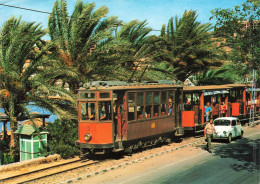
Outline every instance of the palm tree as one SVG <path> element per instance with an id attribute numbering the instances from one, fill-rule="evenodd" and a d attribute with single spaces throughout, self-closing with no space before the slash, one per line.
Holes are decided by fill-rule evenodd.
<path id="1" fill-rule="evenodd" d="M 235 83 L 236 81 L 240 80 L 240 78 L 237 74 L 232 67 L 232 65 L 226 64 L 221 68 L 217 69 L 213 69 L 205 70 L 199 73 L 196 77 L 196 81 L 192 81 L 194 84 L 199 85 L 218 85 Z"/>
<path id="2" fill-rule="evenodd" d="M 70 77 L 69 79 L 63 78 L 63 82 L 67 82 L 69 85 L 71 90 L 76 93 L 77 89 L 79 88 L 80 82 L 84 82 L 93 79 L 101 79 L 112 74 L 115 61 L 111 53 L 115 42 L 110 41 L 113 39 L 112 31 L 121 23 L 117 19 L 117 17 L 107 17 L 108 9 L 104 6 L 95 10 L 95 3 L 84 3 L 80 0 L 78 0 L 74 8 L 72 15 L 68 17 L 67 4 L 66 0 L 57 0 L 54 4 L 52 13 L 49 17 L 49 22 L 48 24 L 51 41 L 55 43 L 57 48 L 57 52 L 56 59 L 64 62 L 64 64 L 68 66 L 78 74 L 77 78 Z"/>
<path id="3" fill-rule="evenodd" d="M 206 24 L 202 24 L 196 20 L 198 15 L 197 15 L 196 11 L 190 11 L 185 11 L 183 15 L 180 19 L 176 16 L 175 18 L 170 18 L 167 26 L 163 25 L 161 31 L 161 53 L 158 57 L 160 60 L 169 62 L 170 65 L 175 69 L 173 74 L 178 80 L 183 81 L 191 75 L 209 68 L 210 67 L 215 66 L 217 67 L 222 65 L 220 57 L 221 55 L 215 44 L 211 34 L 209 31 L 212 29 L 211 24 L 207 23 Z"/>
<path id="4" fill-rule="evenodd" d="M 115 33 L 115 40 L 117 40 L 119 44 L 119 48 L 118 50 L 120 53 L 120 58 L 118 58 L 121 64 L 121 71 L 119 67 L 118 71 L 126 75 L 121 75 L 121 79 L 131 81 L 135 80 L 140 81 L 144 73 L 152 62 L 153 60 L 151 53 L 154 49 L 153 44 L 154 40 L 153 37 L 148 34 L 153 30 L 147 26 L 146 21 L 133 20 L 125 24 L 118 29 Z M 127 72 L 122 72 L 124 70 Z"/>
<path id="5" fill-rule="evenodd" d="M 73 111 L 76 112 L 72 105 L 75 101 L 73 97 L 65 90 L 49 83 L 50 77 L 59 75 L 57 74 L 49 72 L 50 65 L 48 64 L 49 60 L 46 54 L 50 54 L 50 52 L 52 45 L 44 42 L 41 38 L 46 34 L 46 30 L 42 30 L 39 24 L 28 22 L 22 22 L 21 18 L 17 19 L 11 16 L 3 25 L 0 34 L 1 41 L 0 42 L 0 104 L 2 108 L 4 108 L 5 113 L 10 117 L 11 133 L 11 147 L 15 146 L 17 142 L 13 135 L 17 127 L 17 118 L 21 115 L 26 115 L 30 117 L 27 105 L 33 105 L 44 108 L 62 117 L 73 116 Z M 49 99 L 53 95 L 58 95 L 62 98 L 54 99 Z M 46 73 L 50 76 L 46 78 L 41 77 Z M 59 73 L 59 69 L 55 70 Z"/>

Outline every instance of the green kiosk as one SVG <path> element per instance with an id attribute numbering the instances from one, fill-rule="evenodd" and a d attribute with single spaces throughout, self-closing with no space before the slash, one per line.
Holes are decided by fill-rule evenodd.
<path id="1" fill-rule="evenodd" d="M 39 132 L 37 132 L 35 128 L 31 125 L 26 125 L 28 124 L 21 126 L 15 133 L 19 135 L 20 153 L 20 161 L 29 160 L 31 159 L 40 157 L 40 149 L 43 149 L 47 144 L 47 134 L 50 134 L 43 128 L 39 128 Z"/>

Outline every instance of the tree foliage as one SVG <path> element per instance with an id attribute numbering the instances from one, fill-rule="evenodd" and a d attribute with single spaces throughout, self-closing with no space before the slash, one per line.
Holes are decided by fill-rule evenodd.
<path id="1" fill-rule="evenodd" d="M 101 79 L 106 77 L 111 74 L 112 69 L 116 62 L 113 60 L 113 56 L 110 51 L 112 50 L 115 43 L 111 41 L 113 38 L 112 32 L 119 23 L 120 23 L 115 16 L 107 17 L 108 9 L 107 7 L 103 6 L 95 10 L 95 3 L 84 3 L 80 0 L 78 0 L 70 17 L 68 16 L 67 3 L 65 0 L 57 0 L 54 4 L 52 13 L 49 17 L 49 22 L 48 24 L 51 41 L 55 43 L 57 48 L 57 59 L 64 62 L 64 64 L 70 67 L 78 74 L 76 78 L 63 78 L 63 81 L 68 82 L 72 91 L 75 92 L 78 88 L 80 82 L 84 82 L 93 79 Z"/>
<path id="2" fill-rule="evenodd" d="M 232 66 L 234 65 L 227 63 L 229 64 L 226 64 L 222 67 L 218 69 L 213 69 L 205 70 L 196 75 L 196 81 L 191 81 L 196 85 L 216 85 L 231 84 L 237 82 L 235 81 L 239 81 L 239 76 L 236 72 L 236 71 L 232 69 Z"/>
<path id="3" fill-rule="evenodd" d="M 62 158 L 69 158 L 79 154 L 79 149 L 75 146 L 75 142 L 78 138 L 78 125 L 76 120 L 57 119 L 54 123 L 48 123 L 47 128 L 50 134 L 49 134 L 48 138 L 47 153 L 50 154 L 57 154 L 61 155 Z"/>
<path id="4" fill-rule="evenodd" d="M 42 77 L 42 74 L 49 73 L 50 76 L 55 75 L 55 71 L 53 74 L 48 72 L 47 64 L 49 61 L 46 56 L 52 47 L 52 44 L 47 44 L 41 39 L 46 33 L 46 31 L 41 29 L 41 25 L 28 22 L 23 22 L 19 19 L 11 17 L 9 20 L 4 23 L 0 33 L 1 40 L 0 45 L 0 104 L 4 109 L 6 114 L 10 117 L 11 129 L 11 146 L 14 146 L 14 131 L 16 130 L 17 118 L 22 115 L 29 115 L 29 110 L 27 109 L 27 105 L 33 105 L 47 109 L 51 112 L 61 116 L 69 116 L 73 117 L 72 115 L 75 110 L 72 105 L 74 102 L 74 97 L 65 90 L 49 83 L 47 79 Z M 62 98 L 52 99 L 48 98 L 52 95 L 58 95 Z"/>
<path id="5" fill-rule="evenodd" d="M 253 69 L 260 71 L 259 56 L 260 58 L 260 9 L 260 5 L 259 0 L 247 0 L 240 6 L 236 6 L 232 8 L 223 9 L 219 8 L 211 11 L 212 15 L 211 19 L 216 19 L 215 30 L 215 36 L 221 38 L 222 38 L 222 46 L 231 48 L 231 52 L 228 55 L 228 59 L 234 63 L 234 68 L 241 72 L 241 76 L 245 79 L 251 71 Z"/>
<path id="6" fill-rule="evenodd" d="M 175 17 L 170 18 L 167 26 L 163 25 L 161 31 L 161 40 L 162 50 L 160 54 L 158 55 L 158 59 L 167 61 L 175 70 L 173 70 L 173 75 L 179 80 L 183 81 L 191 75 L 209 68 L 214 66 L 218 67 L 222 65 L 221 56 L 220 52 L 217 48 L 212 38 L 212 34 L 209 32 L 212 28 L 210 23 L 202 24 L 197 21 L 197 15 L 196 11 L 189 10 L 191 11 L 185 11 L 181 18 Z"/>

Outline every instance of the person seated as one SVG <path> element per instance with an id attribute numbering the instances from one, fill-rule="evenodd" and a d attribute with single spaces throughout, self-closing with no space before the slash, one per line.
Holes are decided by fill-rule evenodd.
<path id="1" fill-rule="evenodd" d="M 168 115 L 171 115 L 172 113 L 172 103 L 169 103 L 168 106 Z"/>
<path id="2" fill-rule="evenodd" d="M 105 106 L 103 105 L 100 110 L 99 116 L 100 118 L 100 120 L 104 120 L 106 117 L 106 115 Z"/>

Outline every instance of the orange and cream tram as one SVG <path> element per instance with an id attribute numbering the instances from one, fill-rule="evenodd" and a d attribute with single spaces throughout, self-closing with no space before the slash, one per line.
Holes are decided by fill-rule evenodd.
<path id="1" fill-rule="evenodd" d="M 253 89 L 255 90 L 255 94 L 252 94 L 252 90 L 251 86 L 248 86 L 246 90 L 246 108 L 247 116 L 250 116 L 250 108 L 252 111 L 251 110 L 251 114 L 253 110 L 254 112 L 255 117 L 259 116 L 260 114 L 260 88 Z"/>
<path id="2" fill-rule="evenodd" d="M 181 116 L 183 96 L 183 89 L 182 87 L 169 84 L 129 84 L 122 82 L 106 82 L 91 82 L 88 87 L 79 89 L 78 94 L 78 103 L 79 139 L 76 143 L 80 148 L 83 153 L 96 153 L 101 152 L 103 153 L 113 151 L 115 152 L 124 150 L 131 151 L 147 145 L 151 145 L 164 141 L 175 136 L 183 135 L 182 123 Z"/>
<path id="3" fill-rule="evenodd" d="M 228 104 L 229 89 L 231 89 L 231 87 L 223 85 L 211 85 L 209 86 L 190 86 L 184 87 L 184 108 L 182 114 L 182 124 L 184 131 L 191 131 L 195 133 L 198 133 L 203 131 L 206 124 L 206 121 L 205 114 L 206 116 L 205 107 L 208 102 L 212 110 L 209 116 L 214 119 L 222 116 L 227 116 L 228 112 L 227 104 Z"/>

